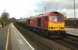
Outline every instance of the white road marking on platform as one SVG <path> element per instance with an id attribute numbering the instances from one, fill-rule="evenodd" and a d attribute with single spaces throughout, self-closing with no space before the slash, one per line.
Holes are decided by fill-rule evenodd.
<path id="1" fill-rule="evenodd" d="M 10 32 L 9 34 L 9 29 L 8 27 L 7 36 L 6 41 L 5 50 L 8 50 L 8 46 L 9 40 L 9 36 Z"/>
<path id="2" fill-rule="evenodd" d="M 19 31 L 19 34 L 23 40 L 27 43 L 32 50 L 35 50 L 30 44 Z M 18 31 L 14 25 L 12 24 L 14 23 L 11 24 L 12 28 L 16 29 Z"/>
<path id="3" fill-rule="evenodd" d="M 29 44 L 30 43 L 26 40 L 25 39 L 21 34 L 19 34 L 24 40 L 32 49 L 32 50 L 36 50 Z"/>

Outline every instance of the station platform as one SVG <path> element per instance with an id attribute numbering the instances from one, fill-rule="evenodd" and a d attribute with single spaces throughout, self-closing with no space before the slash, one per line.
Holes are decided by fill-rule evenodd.
<path id="1" fill-rule="evenodd" d="M 65 29 L 68 34 L 78 36 L 78 28 L 65 28 Z"/>

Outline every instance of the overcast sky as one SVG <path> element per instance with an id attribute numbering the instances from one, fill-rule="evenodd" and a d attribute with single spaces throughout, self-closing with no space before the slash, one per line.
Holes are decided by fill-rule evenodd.
<path id="1" fill-rule="evenodd" d="M 46 11 L 58 11 L 65 14 L 66 16 L 70 17 L 74 17 L 74 10 L 73 12 L 74 8 L 74 0 L 0 0 L 0 14 L 5 11 L 9 13 L 10 13 L 10 17 L 21 18 L 29 17 L 30 16 L 38 14 L 42 12 L 46 12 L 45 11 L 44 9 L 46 8 Z M 78 0 L 75 0 L 76 10 L 76 16 L 78 19 L 78 5 L 77 7 L 78 3 Z"/>

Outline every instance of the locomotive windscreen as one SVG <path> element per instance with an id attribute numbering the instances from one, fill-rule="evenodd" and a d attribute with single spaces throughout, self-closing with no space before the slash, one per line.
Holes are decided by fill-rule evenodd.
<path id="1" fill-rule="evenodd" d="M 59 22 L 64 21 L 64 16 L 57 16 Z"/>
<path id="2" fill-rule="evenodd" d="M 64 21 L 64 17 L 62 16 L 50 16 L 49 20 L 51 21 L 58 22 Z"/>

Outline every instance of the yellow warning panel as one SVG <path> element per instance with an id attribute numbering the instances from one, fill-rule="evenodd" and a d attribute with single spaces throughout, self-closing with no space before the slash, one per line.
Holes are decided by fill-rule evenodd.
<path id="1" fill-rule="evenodd" d="M 48 30 L 64 30 L 64 22 L 48 22 Z"/>

